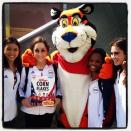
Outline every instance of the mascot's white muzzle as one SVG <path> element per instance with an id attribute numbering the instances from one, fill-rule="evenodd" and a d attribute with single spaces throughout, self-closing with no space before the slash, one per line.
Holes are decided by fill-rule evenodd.
<path id="1" fill-rule="evenodd" d="M 61 36 L 64 41 L 68 42 L 69 46 L 72 46 L 70 45 L 71 41 L 72 41 L 77 37 L 77 33 L 69 31 L 69 32 L 64 33 L 62 36 Z M 70 53 L 75 53 L 73 52 L 77 51 L 78 47 L 71 47 L 67 49 Z"/>
<path id="2" fill-rule="evenodd" d="M 65 60 L 71 63 L 74 63 L 80 61 L 85 55 L 90 47 L 92 46 L 91 39 L 96 39 L 96 32 L 91 27 L 86 25 L 86 26 L 81 24 L 80 26 L 74 26 L 63 28 L 60 26 L 56 28 L 56 29 L 53 33 L 52 39 L 54 44 L 55 44 L 57 48 Z"/>

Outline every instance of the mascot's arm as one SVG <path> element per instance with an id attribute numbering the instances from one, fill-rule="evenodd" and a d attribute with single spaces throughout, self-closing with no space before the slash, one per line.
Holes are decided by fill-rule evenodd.
<path id="1" fill-rule="evenodd" d="M 109 57 L 109 56 L 105 58 L 105 62 L 102 66 L 102 69 L 100 70 L 99 79 L 100 77 L 99 82 L 99 88 L 100 86 L 100 85 L 104 88 L 101 88 L 102 92 L 103 102 L 104 113 L 104 117 L 105 119 L 103 121 L 103 127 L 108 128 L 112 126 L 115 114 L 115 101 L 114 88 L 113 84 L 114 86 L 113 79 L 113 63 L 111 57 Z M 101 82 L 102 84 L 100 84 Z"/>
<path id="2" fill-rule="evenodd" d="M 113 65 L 111 57 L 107 56 L 105 59 L 105 63 L 102 65 L 102 69 L 100 71 L 99 78 L 104 79 L 109 79 L 113 77 Z"/>
<path id="3" fill-rule="evenodd" d="M 111 128 L 115 119 L 115 109 L 116 111 L 115 107 L 115 103 L 116 105 L 115 100 L 115 96 L 114 89 L 113 89 L 110 97 L 108 105 L 108 109 L 106 113 L 105 118 L 103 121 L 103 127 L 106 128 Z M 105 93 L 105 95 L 106 95 L 106 94 Z"/>

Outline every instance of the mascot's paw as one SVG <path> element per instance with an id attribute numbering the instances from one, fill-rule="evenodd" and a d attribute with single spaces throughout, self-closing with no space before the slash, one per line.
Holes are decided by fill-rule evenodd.
<path id="1" fill-rule="evenodd" d="M 54 50 L 53 54 L 52 52 L 50 56 L 51 56 L 51 60 L 54 64 L 58 64 L 58 57 L 59 53 L 57 49 L 55 52 Z"/>
<path id="2" fill-rule="evenodd" d="M 22 55 L 22 64 L 26 67 L 31 67 L 35 65 L 36 65 L 36 61 L 31 50 L 29 49 L 27 49 Z"/>
<path id="3" fill-rule="evenodd" d="M 47 63 L 48 65 L 53 64 L 53 62 L 49 56 L 46 57 Z"/>
<path id="4" fill-rule="evenodd" d="M 105 56 L 105 62 L 102 66 L 102 69 L 100 71 L 99 78 L 104 79 L 109 79 L 113 77 L 113 63 L 111 57 L 107 56 L 106 58 Z"/>

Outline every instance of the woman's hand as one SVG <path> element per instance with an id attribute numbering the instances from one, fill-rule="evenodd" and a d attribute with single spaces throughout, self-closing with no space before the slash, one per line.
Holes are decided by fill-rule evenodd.
<path id="1" fill-rule="evenodd" d="M 33 107 L 33 105 L 31 103 L 31 98 L 30 97 L 28 98 L 23 99 L 21 103 L 23 103 L 21 104 L 29 108 Z"/>
<path id="2" fill-rule="evenodd" d="M 55 107 L 60 104 L 61 100 L 60 98 L 56 98 L 55 101 L 55 106 L 54 104 Z"/>

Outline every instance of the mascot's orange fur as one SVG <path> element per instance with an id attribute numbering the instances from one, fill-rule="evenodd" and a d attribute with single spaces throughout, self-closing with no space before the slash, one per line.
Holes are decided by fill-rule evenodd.
<path id="1" fill-rule="evenodd" d="M 90 5 L 87 4 L 77 8 L 63 11 L 63 12 L 55 8 L 52 9 L 51 12 L 52 19 L 57 19 L 58 17 L 58 21 L 59 25 L 53 33 L 52 37 L 53 43 L 59 51 L 57 53 L 53 53 L 52 58 L 54 62 L 58 64 L 58 77 L 60 84 L 62 95 L 62 111 L 59 119 L 63 125 L 67 128 L 73 127 L 78 128 L 84 128 L 88 127 L 88 117 L 87 104 L 88 92 L 89 84 L 91 80 L 89 74 L 89 69 L 87 68 L 87 64 L 89 56 L 91 53 L 93 49 L 92 48 L 95 43 L 97 36 L 97 32 L 95 26 L 88 21 L 87 16 L 89 14 L 93 12 L 93 6 L 89 4 Z M 32 61 L 30 57 L 30 53 L 25 52 L 23 56 L 23 62 L 26 66 L 33 65 L 34 60 Z M 112 76 L 112 70 L 111 66 L 109 61 L 109 63 L 104 65 L 108 70 L 111 69 L 109 73 L 105 75 L 103 70 L 100 77 L 109 78 Z M 29 58 L 26 62 L 26 57 Z"/>
<path id="2" fill-rule="evenodd" d="M 26 67 L 31 67 L 35 65 L 36 63 L 36 61 L 34 57 L 33 56 L 31 49 L 27 49 L 24 53 L 23 55 L 22 53 L 22 64 Z"/>

